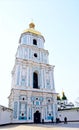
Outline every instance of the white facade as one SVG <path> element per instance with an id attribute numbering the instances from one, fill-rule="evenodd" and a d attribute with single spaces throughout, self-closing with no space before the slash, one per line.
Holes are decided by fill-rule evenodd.
<path id="1" fill-rule="evenodd" d="M 12 123 L 12 115 L 13 111 L 10 109 L 0 105 L 0 125 L 8 124 Z"/>
<path id="2" fill-rule="evenodd" d="M 42 120 L 43 118 L 45 122 L 49 122 L 53 118 L 54 122 L 56 120 L 57 114 L 57 93 L 55 92 L 54 79 L 54 66 L 49 64 L 48 59 L 49 54 L 48 50 L 45 50 L 44 48 L 44 44 L 45 40 L 41 33 L 37 31 L 33 28 L 36 26 L 32 23 L 30 24 L 29 25 L 29 29 L 25 30 L 21 35 L 20 37 L 19 44 L 16 54 L 15 64 L 13 69 L 12 72 L 12 81 L 11 92 L 9 98 L 9 106 L 12 110 L 13 108 L 13 122 L 33 122 L 37 123 L 42 122 Z"/>
<path id="3" fill-rule="evenodd" d="M 64 117 L 67 117 L 67 121 L 79 121 L 79 107 L 77 108 L 73 107 L 75 108 L 63 109 L 59 111 L 58 112 L 58 119 L 59 117 L 61 121 L 64 121 Z"/>

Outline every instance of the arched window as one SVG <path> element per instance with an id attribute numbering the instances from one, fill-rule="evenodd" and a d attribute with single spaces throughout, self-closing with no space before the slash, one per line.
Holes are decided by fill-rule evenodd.
<path id="1" fill-rule="evenodd" d="M 36 45 L 37 45 L 37 40 L 35 39 L 33 39 L 33 44 Z"/>
<path id="2" fill-rule="evenodd" d="M 33 74 L 33 88 L 39 89 L 38 88 L 38 75 L 35 71 Z"/>

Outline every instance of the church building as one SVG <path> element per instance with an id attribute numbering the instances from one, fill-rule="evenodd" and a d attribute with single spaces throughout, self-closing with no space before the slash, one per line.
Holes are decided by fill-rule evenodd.
<path id="1" fill-rule="evenodd" d="M 45 50 L 44 47 L 45 41 L 44 37 L 39 31 L 35 30 L 35 25 L 33 22 L 29 24 L 29 28 L 27 29 L 23 32 L 22 33 L 19 40 L 19 44 L 17 50 L 15 60 L 15 64 L 12 71 L 12 77 L 11 92 L 9 96 L 9 108 L 13 109 L 13 123 L 20 123 L 24 122 L 29 123 L 41 123 L 42 121 L 46 122 L 50 122 L 51 120 L 56 121 L 57 113 L 57 94 L 55 90 L 54 79 L 54 65 L 50 65 L 48 60 L 49 54 L 48 50 Z"/>

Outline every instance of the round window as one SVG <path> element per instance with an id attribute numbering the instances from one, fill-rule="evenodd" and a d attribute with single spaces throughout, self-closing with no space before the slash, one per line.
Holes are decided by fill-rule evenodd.
<path id="1" fill-rule="evenodd" d="M 23 99 L 24 101 L 24 96 Z"/>
<path id="2" fill-rule="evenodd" d="M 37 57 L 37 53 L 34 53 L 34 57 Z"/>
<path id="3" fill-rule="evenodd" d="M 22 116 L 24 116 L 24 113 L 22 113 Z"/>

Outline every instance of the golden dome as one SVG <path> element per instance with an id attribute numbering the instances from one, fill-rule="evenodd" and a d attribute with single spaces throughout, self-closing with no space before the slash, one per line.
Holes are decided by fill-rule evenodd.
<path id="1" fill-rule="evenodd" d="M 32 33 L 36 35 L 42 36 L 44 40 L 45 40 L 41 33 L 39 31 L 35 30 L 35 25 L 32 21 L 29 25 L 29 28 L 23 31 L 23 33 Z"/>

